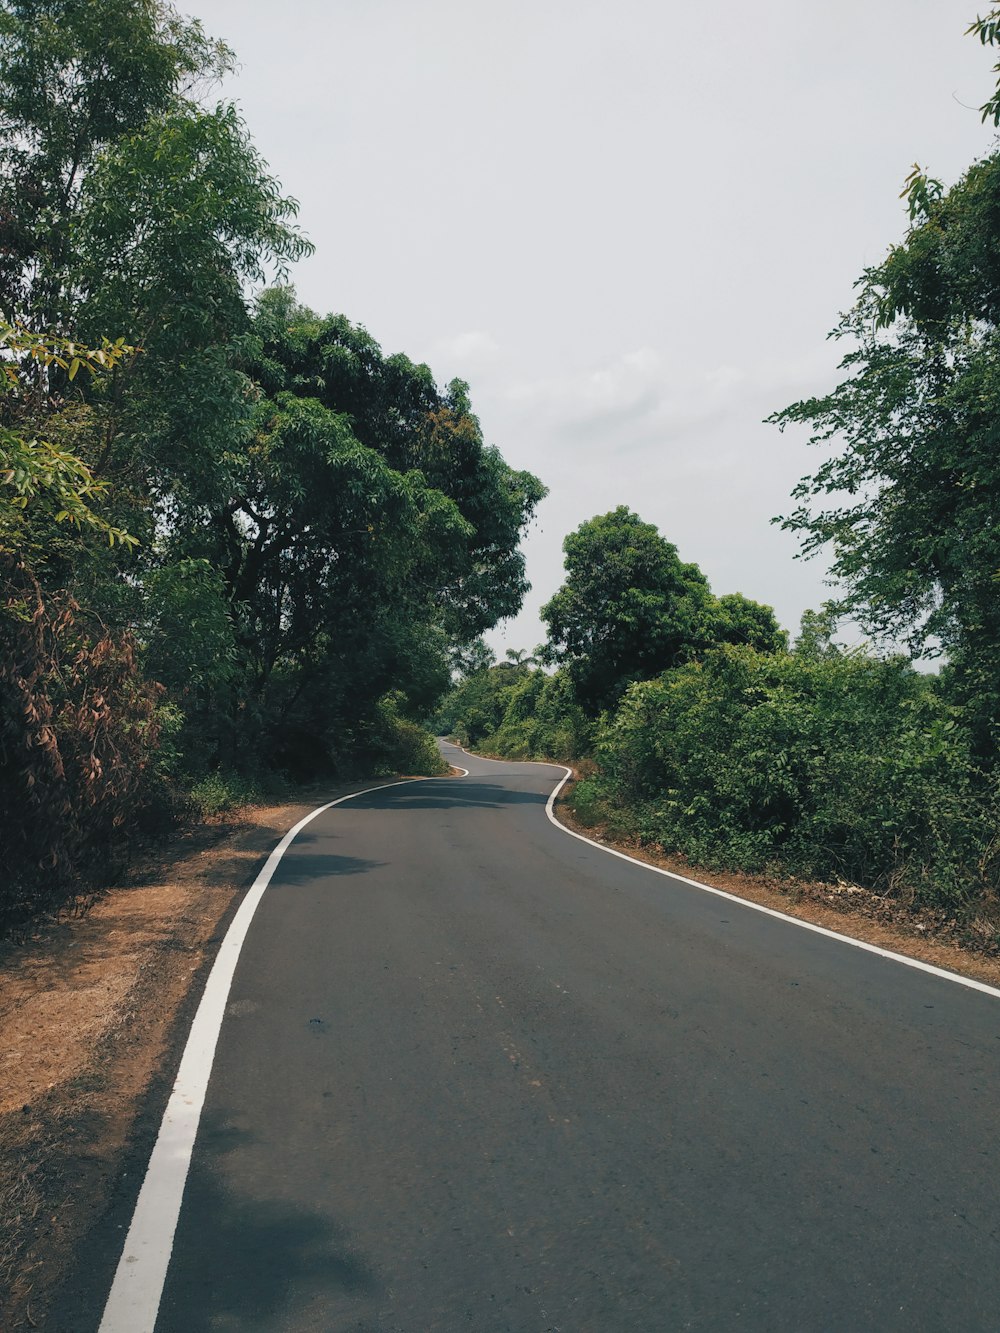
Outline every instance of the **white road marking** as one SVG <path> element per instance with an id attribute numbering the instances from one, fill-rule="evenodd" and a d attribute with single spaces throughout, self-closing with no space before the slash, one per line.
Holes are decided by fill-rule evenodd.
<path id="1" fill-rule="evenodd" d="M 840 933 L 807 921 L 645 862 L 587 837 L 561 823 L 554 814 L 554 805 L 560 791 L 572 775 L 572 770 L 566 768 L 564 776 L 551 793 L 546 805 L 546 814 L 551 822 L 563 832 L 604 852 L 655 873 L 680 882 L 754 911 L 759 912 L 798 927 L 935 976 L 942 979 L 1000 999 L 1000 989 L 979 981 Z"/>
<path id="2" fill-rule="evenodd" d="M 562 832 L 608 854 L 652 872 L 680 882 L 738 905 L 793 925 L 953 983 L 1000 999 L 1000 988 L 843 934 L 740 897 L 720 889 L 653 865 L 589 838 L 560 822 L 554 812 L 555 803 L 564 785 L 572 776 L 572 770 L 562 765 L 525 760 L 503 761 L 489 759 L 485 756 L 474 756 L 488 762 L 535 763 L 541 766 L 562 768 L 564 775 L 550 795 L 546 804 L 546 814 L 551 823 Z M 472 753 L 460 747 L 466 755 Z"/>
<path id="3" fill-rule="evenodd" d="M 162 1120 L 98 1333 L 153 1333 L 158 1312 L 190 1162 L 235 967 L 255 911 L 285 851 L 305 826 L 330 808 L 367 793 L 426 779 L 413 778 L 356 791 L 316 808 L 289 830 L 271 853 L 233 918 L 213 965 L 187 1040 L 173 1089 Z"/>

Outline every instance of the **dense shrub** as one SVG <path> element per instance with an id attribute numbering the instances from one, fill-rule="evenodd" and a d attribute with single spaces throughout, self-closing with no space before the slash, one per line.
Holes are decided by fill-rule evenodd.
<path id="1" fill-rule="evenodd" d="M 22 562 L 0 556 L 0 825 L 3 829 L 4 866 L 0 878 L 0 930 L 19 925 L 35 912 L 60 906 L 68 897 L 85 895 L 96 880 L 111 869 L 136 826 L 169 817 L 170 797 L 160 781 L 157 760 L 161 687 L 145 680 L 138 669 L 135 642 L 128 633 L 111 633 L 66 595 L 46 595 Z"/>
<path id="2" fill-rule="evenodd" d="M 258 782 L 232 770 L 218 769 L 203 776 L 191 787 L 189 795 L 195 810 L 203 817 L 211 817 L 262 800 L 265 796 L 274 794 L 274 788 L 270 783 L 266 789 Z"/>
<path id="3" fill-rule="evenodd" d="M 700 863 L 754 871 L 776 869 L 818 878 L 840 877 L 930 900 L 954 900 L 995 886 L 1000 860 L 996 843 L 997 791 L 971 761 L 967 736 L 931 677 L 920 675 L 903 659 L 879 659 L 861 654 L 762 654 L 748 647 L 724 647 L 655 680 L 632 686 L 613 720 L 605 727 L 597 751 L 600 774 L 577 790 L 578 807 L 589 819 L 605 813 L 623 829 L 683 853 Z"/>
<path id="4" fill-rule="evenodd" d="M 380 775 L 399 773 L 414 775 L 437 775 L 446 773 L 448 769 L 437 748 L 434 738 L 422 727 L 401 713 L 402 697 L 399 693 L 390 693 L 380 700 L 372 717 L 359 731 L 356 752 L 356 761 L 365 771 Z"/>
<path id="5" fill-rule="evenodd" d="M 572 760 L 589 753 L 593 742 L 594 725 L 577 702 L 569 675 L 564 670 L 550 676 L 537 670 L 526 675 L 509 692 L 502 722 L 489 741 L 490 751 L 508 758 L 524 758 Z"/>
<path id="6" fill-rule="evenodd" d="M 594 725 L 577 701 L 568 672 L 561 670 L 553 675 L 509 662 L 475 672 L 458 685 L 443 703 L 432 724 L 440 733 L 456 736 L 463 745 L 512 759 L 528 758 L 570 760 L 589 753 L 593 740 Z"/>

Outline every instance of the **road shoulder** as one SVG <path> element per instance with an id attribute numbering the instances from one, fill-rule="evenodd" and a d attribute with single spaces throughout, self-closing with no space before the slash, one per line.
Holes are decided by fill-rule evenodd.
<path id="1" fill-rule="evenodd" d="M 138 869 L 127 884 L 109 889 L 89 912 L 42 925 L 28 941 L 0 949 L 0 1328 L 46 1328 L 50 1298 L 71 1268 L 83 1237 L 101 1222 L 121 1188 L 144 1107 L 178 1050 L 228 922 L 267 855 L 288 829 L 316 805 L 358 789 L 355 783 L 304 793 L 293 803 L 248 807 L 222 823 L 192 827 Z"/>

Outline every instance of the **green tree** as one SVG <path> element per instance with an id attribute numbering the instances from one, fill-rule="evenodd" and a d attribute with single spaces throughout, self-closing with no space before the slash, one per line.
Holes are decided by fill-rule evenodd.
<path id="1" fill-rule="evenodd" d="M 479 637 L 468 643 L 460 643 L 450 646 L 448 661 L 452 671 L 459 682 L 477 673 L 488 669 L 496 664 L 496 655 L 483 638 Z"/>
<path id="2" fill-rule="evenodd" d="M 108 146 L 143 130 L 150 117 L 192 105 L 188 95 L 232 68 L 233 54 L 222 44 L 209 40 L 197 22 L 180 19 L 171 5 L 155 0 L 125 0 L 115 7 L 113 22 L 101 0 L 0 0 L 0 311 L 13 323 L 30 310 L 34 325 L 51 329 L 72 321 L 76 302 L 70 281 L 74 247 L 73 227 L 92 166 Z"/>
<path id="3" fill-rule="evenodd" d="M 312 398 L 345 419 L 354 437 L 400 473 L 419 471 L 426 484 L 452 499 L 469 528 L 466 541 L 453 549 L 453 563 L 435 595 L 447 636 L 458 643 L 469 643 L 501 619 L 517 614 L 527 590 L 520 540 L 546 490 L 535 475 L 510 468 L 497 449 L 486 444 L 470 403 L 467 384 L 457 380 L 440 390 L 430 369 L 400 354 L 386 356 L 368 332 L 341 315 L 320 316 L 297 302 L 290 288 L 265 291 L 258 304 L 256 329 L 262 339 L 262 355 L 249 369 L 266 393 Z"/>
<path id="4" fill-rule="evenodd" d="M 836 613 L 834 605 L 827 601 L 819 611 L 807 609 L 803 612 L 800 621 L 800 630 L 792 648 L 796 656 L 811 660 L 816 660 L 838 656 L 842 650 L 832 640 L 836 629 Z"/>
<path id="5" fill-rule="evenodd" d="M 787 635 L 778 624 L 772 608 L 745 597 L 741 593 L 724 594 L 712 603 L 709 636 L 714 643 L 745 644 L 765 653 L 779 651 L 787 647 Z"/>
<path id="6" fill-rule="evenodd" d="M 829 394 L 795 403 L 770 418 L 781 427 L 803 423 L 811 427 L 811 444 L 837 447 L 793 492 L 800 505 L 780 521 L 785 528 L 801 535 L 805 555 L 831 546 L 833 571 L 843 585 L 836 612 L 852 614 L 876 639 L 904 639 L 913 653 L 934 653 L 943 647 L 954 665 L 953 681 L 968 705 L 983 753 L 991 748 L 990 734 L 1000 721 L 1000 531 L 996 508 L 1000 485 L 1000 294 L 995 257 L 1000 244 L 1000 154 L 974 165 L 952 189 L 941 193 L 910 182 L 914 218 L 905 239 L 862 278 L 857 303 L 833 333 L 851 345 L 841 367 L 850 374 Z"/>
<path id="7" fill-rule="evenodd" d="M 121 340 L 92 349 L 69 339 L 17 329 L 0 322 L 0 487 L 0 552 L 13 553 L 25 537 L 26 517 L 30 506 L 33 519 L 41 506 L 54 522 L 100 530 L 110 541 L 135 546 L 135 538 L 109 523 L 94 506 L 106 488 L 82 459 L 49 438 L 53 414 L 49 386 L 51 372 L 60 371 L 70 383 L 83 367 L 91 378 L 114 371 L 122 359 L 135 351 Z"/>
<path id="8" fill-rule="evenodd" d="M 566 665 L 582 705 L 593 714 L 614 706 L 630 682 L 649 678 L 678 663 L 707 640 L 713 602 L 707 582 L 696 565 L 682 563 L 674 546 L 624 505 L 615 510 L 585 522 L 564 541 L 566 580 L 561 588 L 542 610 L 554 656 Z"/>
<path id="9" fill-rule="evenodd" d="M 399 356 L 385 357 L 371 336 L 339 315 L 323 319 L 298 304 L 289 289 L 274 289 L 260 299 L 244 366 L 256 399 L 246 430 L 230 438 L 225 471 L 197 509 L 177 509 L 161 551 L 167 562 L 206 562 L 224 578 L 242 668 L 241 693 L 202 703 L 188 721 L 193 734 L 217 736 L 220 747 L 238 743 L 233 712 L 258 719 L 255 750 L 296 771 L 315 772 L 364 743 L 386 693 L 407 716 L 425 717 L 448 686 L 450 665 L 465 654 L 470 670 L 483 660 L 474 643 L 479 632 L 518 608 L 525 584 L 518 538 L 544 488 L 528 473 L 515 473 L 483 441 L 463 390 L 439 390 L 430 371 Z"/>
<path id="10" fill-rule="evenodd" d="M 860 651 L 828 654 L 768 653 L 727 645 L 651 681 L 634 684 L 602 732 L 596 754 L 600 773 L 579 793 L 583 808 L 607 815 L 620 829 L 684 853 L 696 862 L 757 872 L 777 869 L 814 878 L 842 878 L 952 909 L 992 893 L 997 871 L 996 794 L 971 759 L 967 737 L 933 677 L 918 673 L 904 658 L 878 659 Z"/>
<path id="11" fill-rule="evenodd" d="M 977 17 L 967 30 L 967 34 L 973 34 L 979 37 L 981 43 L 985 46 L 1000 46 L 1000 7 L 992 7 L 984 17 Z M 1000 124 L 1000 64 L 996 64 L 993 71 L 998 77 L 997 85 L 992 95 L 981 108 L 983 122 L 992 121 L 995 126 Z"/>

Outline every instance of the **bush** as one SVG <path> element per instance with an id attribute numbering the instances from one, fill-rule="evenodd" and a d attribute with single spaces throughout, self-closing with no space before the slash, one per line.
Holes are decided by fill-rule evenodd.
<path id="1" fill-rule="evenodd" d="M 171 818 L 171 800 L 156 764 L 162 687 L 144 678 L 138 664 L 135 640 L 126 632 L 112 633 L 66 594 L 45 594 L 28 569 L 10 556 L 0 556 L 0 826 L 4 831 L 5 874 L 0 885 L 0 931 L 18 927 L 39 912 L 56 910 L 73 899 L 80 901 L 119 864 L 135 828 Z"/>
<path id="2" fill-rule="evenodd" d="M 439 775 L 447 772 L 448 768 L 429 732 L 400 713 L 402 698 L 398 693 L 390 693 L 378 702 L 373 719 L 363 728 L 359 737 L 359 754 L 368 770 L 376 775 L 383 776 L 399 773 L 411 775 Z"/>
<path id="3" fill-rule="evenodd" d="M 440 733 L 455 735 L 463 746 L 483 749 L 506 758 L 571 761 L 591 751 L 595 726 L 578 705 L 568 673 L 562 670 L 553 675 L 509 662 L 472 674 L 448 696 L 432 723 Z"/>
<path id="4" fill-rule="evenodd" d="M 918 674 L 904 659 L 883 660 L 856 653 L 814 658 L 792 653 L 762 654 L 748 647 L 725 647 L 653 681 L 632 686 L 596 750 L 601 775 L 584 797 L 593 813 L 597 801 L 635 833 L 705 864 L 754 872 L 776 870 L 820 879 L 842 878 L 932 901 L 955 902 L 995 885 L 998 863 L 995 843 L 997 789 L 972 763 L 967 736 L 932 678 Z"/>
<path id="5" fill-rule="evenodd" d="M 217 770 L 202 777 L 190 789 L 190 799 L 201 817 L 212 817 L 224 812 L 261 801 L 268 795 L 274 795 L 273 791 L 267 790 L 258 782 L 232 771 Z"/>
<path id="6" fill-rule="evenodd" d="M 571 761 L 591 752 L 593 741 L 594 725 L 578 705 L 568 672 L 561 671 L 552 676 L 536 671 L 528 673 L 508 692 L 503 720 L 489 742 L 491 751 L 508 758 L 525 758 Z"/>

